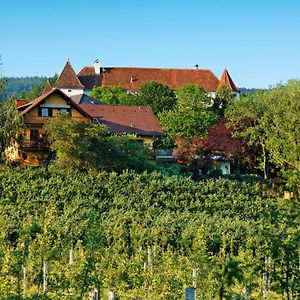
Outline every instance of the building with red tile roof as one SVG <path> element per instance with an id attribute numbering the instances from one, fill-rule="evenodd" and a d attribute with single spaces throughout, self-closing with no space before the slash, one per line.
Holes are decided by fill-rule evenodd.
<path id="1" fill-rule="evenodd" d="M 204 69 L 199 69 L 198 66 L 194 69 L 183 69 L 161 68 L 150 68 L 128 67 L 100 67 L 100 63 L 98 59 L 93 66 L 84 67 L 78 74 L 78 77 L 81 83 L 85 86 L 85 90 L 89 92 L 94 86 L 119 85 L 128 90 L 133 91 L 139 90 L 140 86 L 150 81 L 156 81 L 167 85 L 171 89 L 175 89 L 185 84 L 195 84 L 199 85 L 208 93 L 215 93 L 220 85 L 223 84 L 227 85 L 229 89 L 235 92 L 239 92 L 232 80 L 226 68 L 220 80 L 214 75 L 212 71 Z"/>
<path id="2" fill-rule="evenodd" d="M 68 60 L 63 69 L 54 86 L 54 87 L 62 90 L 66 95 L 71 96 L 78 94 L 82 94 L 84 90 L 85 86 L 81 83 L 76 74 L 69 60 Z"/>
<path id="3" fill-rule="evenodd" d="M 27 104 L 27 101 L 26 100 L 18 99 L 16 101 L 16 106 L 17 108 L 23 106 Z"/>
<path id="4" fill-rule="evenodd" d="M 162 136 L 164 133 L 151 108 L 150 107 L 134 106 L 123 106 L 101 105 L 83 104 L 79 106 L 100 123 L 108 126 L 109 132 L 112 134 L 135 134 L 142 140 L 146 143 L 152 146 L 154 141 L 154 138 L 158 136 Z"/>
<path id="5" fill-rule="evenodd" d="M 46 94 L 51 91 L 52 91 L 53 87 L 51 85 L 49 81 L 47 81 L 47 82 L 42 93 L 43 94 L 41 95 Z"/>
<path id="6" fill-rule="evenodd" d="M 212 92 L 216 91 L 219 81 L 217 77 L 209 70 L 195 69 L 174 69 L 152 68 L 131 68 L 127 67 L 103 68 L 102 71 L 101 76 L 91 75 L 93 67 L 86 67 L 77 74 L 84 85 L 86 79 L 97 78 L 95 81 L 99 85 L 119 85 L 128 90 L 134 91 L 138 90 L 140 86 L 150 81 L 156 81 L 167 85 L 171 89 L 175 89 L 185 84 L 191 83 L 200 85 L 206 92 Z M 89 90 L 92 86 L 87 84 L 86 86 Z"/>
<path id="7" fill-rule="evenodd" d="M 25 127 L 23 131 L 23 139 L 17 150 L 18 155 L 17 159 L 21 165 L 40 165 L 44 159 L 50 155 L 49 147 L 43 127 L 49 120 L 58 116 L 60 112 L 68 112 L 72 120 L 82 122 L 88 122 L 95 121 L 108 126 L 108 133 L 115 134 L 134 134 L 146 144 L 153 145 L 155 137 L 163 135 L 163 131 L 150 107 L 124 106 L 110 106 L 99 103 L 95 104 L 78 104 L 81 103 L 93 103 L 92 99 L 86 95 L 83 97 L 89 99 L 82 99 L 81 95 L 70 97 L 57 88 L 51 88 L 51 90 L 42 94 L 30 103 L 23 103 L 17 108 L 24 119 Z"/>
<path id="8" fill-rule="evenodd" d="M 96 60 L 93 66 L 86 66 L 76 75 L 69 61 L 66 64 L 54 87 L 62 89 L 67 95 L 71 96 L 84 93 L 89 94 L 94 87 L 101 86 L 106 86 L 119 85 L 129 91 L 137 91 L 140 87 L 142 85 L 150 81 L 156 81 L 165 84 L 171 89 L 175 89 L 185 84 L 195 84 L 201 86 L 207 93 L 214 94 L 220 85 L 224 84 L 231 90 L 236 93 L 239 93 L 227 69 L 224 71 L 220 80 L 216 77 L 212 71 L 205 69 L 199 69 L 198 66 L 194 69 L 157 68 L 122 67 L 100 67 L 100 60 Z"/>
<path id="9" fill-rule="evenodd" d="M 223 85 L 226 85 L 231 91 L 236 93 L 240 93 L 239 89 L 236 87 L 226 67 L 222 75 L 218 85 L 218 88 Z"/>
<path id="10" fill-rule="evenodd" d="M 21 165 L 40 165 L 44 159 L 50 155 L 49 147 L 43 127 L 51 118 L 55 118 L 60 112 L 64 112 L 69 113 L 71 118 L 74 120 L 82 122 L 91 122 L 93 118 L 74 101 L 59 89 L 55 88 L 43 94 L 31 102 L 18 107 L 18 109 L 23 117 L 25 126 L 23 130 L 23 137 L 22 141 L 18 147 L 18 155 L 17 159 Z"/>

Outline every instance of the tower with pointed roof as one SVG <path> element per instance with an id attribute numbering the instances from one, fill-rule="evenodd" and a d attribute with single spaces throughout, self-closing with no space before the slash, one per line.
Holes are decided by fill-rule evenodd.
<path id="1" fill-rule="evenodd" d="M 234 94 L 235 93 L 237 97 L 239 97 L 240 91 L 236 86 L 233 81 L 227 69 L 228 68 L 225 68 L 222 75 L 218 85 L 218 88 L 223 85 L 226 85 L 230 91 L 231 90 Z"/>
<path id="2" fill-rule="evenodd" d="M 59 77 L 57 81 L 54 86 L 54 87 L 59 89 L 67 95 L 72 96 L 85 93 L 84 92 L 84 87 L 81 83 L 76 74 L 69 60 L 68 60 Z"/>
<path id="3" fill-rule="evenodd" d="M 49 93 L 53 89 L 48 79 L 47 82 L 42 93 L 42 95 Z"/>

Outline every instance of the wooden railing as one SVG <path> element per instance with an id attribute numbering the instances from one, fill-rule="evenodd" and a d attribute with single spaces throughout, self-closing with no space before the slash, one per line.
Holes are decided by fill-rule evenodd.
<path id="1" fill-rule="evenodd" d="M 55 118 L 56 118 L 55 116 L 51 117 L 50 117 L 32 116 L 28 115 L 24 117 L 24 120 L 25 124 L 31 124 L 29 123 L 38 124 L 44 124 L 48 122 L 48 120 Z M 85 122 L 90 121 L 90 119 L 85 117 L 73 117 L 72 115 L 71 119 L 75 121 Z"/>
<path id="2" fill-rule="evenodd" d="M 45 149 L 45 150 L 49 148 L 49 144 L 47 140 L 46 139 L 40 140 L 23 139 L 21 145 L 22 148 L 28 148 L 41 149 Z"/>

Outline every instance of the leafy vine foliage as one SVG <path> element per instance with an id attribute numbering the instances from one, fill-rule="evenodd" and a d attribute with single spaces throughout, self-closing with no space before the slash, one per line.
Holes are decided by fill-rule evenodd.
<path id="1" fill-rule="evenodd" d="M 263 294 L 271 300 L 282 295 L 288 299 L 296 299 L 300 294 L 299 261 L 299 206 L 299 199 L 284 200 L 273 193 L 267 192 L 257 183 L 245 183 L 223 179 L 194 182 L 188 178 L 164 177 L 158 173 L 138 174 L 134 172 L 89 174 L 46 171 L 42 169 L 24 170 L 2 169 L 0 176 L 0 299 L 87 299 L 96 288 L 105 298 L 108 290 L 117 292 L 121 299 L 145 298 L 152 299 L 182 299 L 184 288 L 193 284 L 192 270 L 197 269 L 196 285 L 199 299 L 227 298 L 240 295 L 253 299 L 262 299 Z"/>

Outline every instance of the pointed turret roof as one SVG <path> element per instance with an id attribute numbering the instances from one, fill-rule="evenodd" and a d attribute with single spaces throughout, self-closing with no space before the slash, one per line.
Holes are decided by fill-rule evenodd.
<path id="1" fill-rule="evenodd" d="M 48 79 L 47 82 L 42 93 L 42 95 L 43 95 L 51 91 L 52 91 L 52 87 Z"/>
<path id="2" fill-rule="evenodd" d="M 231 91 L 239 93 L 240 92 L 238 88 L 235 85 L 226 67 L 223 73 L 219 82 L 218 87 L 219 87 L 225 84 Z"/>
<path id="3" fill-rule="evenodd" d="M 58 88 L 76 88 L 83 89 L 84 87 L 80 82 L 69 60 L 68 60 L 57 81 L 55 84 L 55 87 Z"/>

